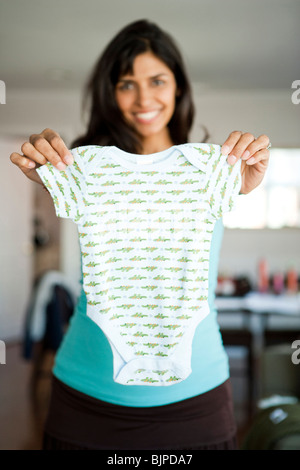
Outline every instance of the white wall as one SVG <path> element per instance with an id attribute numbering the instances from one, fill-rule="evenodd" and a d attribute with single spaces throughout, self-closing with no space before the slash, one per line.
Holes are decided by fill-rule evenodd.
<path id="1" fill-rule="evenodd" d="M 198 134 L 199 123 L 207 126 L 212 136 L 211 139 L 216 143 L 223 143 L 228 133 L 234 130 L 239 130 L 251 132 L 256 136 L 262 134 L 266 134 L 270 137 L 273 147 L 300 147 L 300 105 L 293 104 L 291 100 L 292 90 L 264 90 L 252 92 L 247 90 L 240 90 L 236 91 L 230 90 L 204 90 L 195 84 L 194 87 L 194 93 L 197 110 L 197 120 L 193 130 L 192 137 L 196 139 Z"/>
<path id="2" fill-rule="evenodd" d="M 210 142 L 223 143 L 229 132 L 236 129 L 250 132 L 257 136 L 262 133 L 269 135 L 274 147 L 300 147 L 299 119 L 300 107 L 291 103 L 291 91 L 286 92 L 273 90 L 257 92 L 202 89 L 194 83 L 194 92 L 197 111 L 197 117 L 191 137 L 191 141 L 199 141 L 202 135 L 201 123 L 207 127 L 211 135 Z M 6 104 L 0 106 L 0 135 L 11 138 L 16 136 L 23 141 L 31 134 L 41 132 L 46 126 L 55 129 L 63 136 L 67 144 L 83 130 L 81 119 L 81 94 L 75 91 L 65 92 L 35 92 L 27 90 L 8 90 Z M 220 261 L 220 270 L 230 274 L 249 274 L 251 278 L 255 276 L 258 259 L 262 256 L 266 256 L 272 269 L 285 269 L 291 260 L 295 260 L 300 272 L 300 257 L 299 230 L 226 230 Z M 78 278 L 79 262 L 78 245 L 75 226 L 65 220 L 61 225 L 62 254 L 61 269 L 72 277 Z M 31 182 L 22 189 L 22 199 L 30 201 Z M 11 202 L 1 184 L 0 189 L 1 201 L 5 200 L 8 208 Z M 0 158 L 7 165 L 8 154 L 1 152 Z M 13 281 L 10 285 L 5 284 L 5 288 L 15 292 L 15 286 Z M 13 185 L 23 177 L 10 176 Z M 7 217 L 16 224 L 11 211 L 7 210 Z M 19 231 L 23 230 L 23 220 L 19 219 Z M 0 239 L 2 247 L 4 241 Z M 14 249 L 10 246 L 10 253 Z M 23 215 L 27 218 L 26 211 Z"/>
<path id="3" fill-rule="evenodd" d="M 21 175 L 14 166 L 10 164 L 7 157 L 20 142 L 18 138 L 0 138 L 0 156 L 1 162 L 0 185 L 0 204 L 1 208 L 0 213 L 0 325 L 0 340 L 13 339 L 20 336 L 23 331 L 24 317 L 32 286 L 32 262 L 33 252 L 32 241 L 33 187 L 28 180 Z"/>

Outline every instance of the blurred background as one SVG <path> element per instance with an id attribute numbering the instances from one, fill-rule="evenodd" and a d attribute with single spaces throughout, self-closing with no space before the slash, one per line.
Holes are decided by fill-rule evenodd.
<path id="1" fill-rule="evenodd" d="M 271 163 L 264 183 L 250 195 L 241 197 L 236 211 L 224 219 L 225 233 L 220 262 L 218 296 L 221 326 L 232 366 L 236 412 L 242 438 L 253 422 L 253 403 L 256 408 L 258 398 L 275 395 L 297 397 L 299 390 L 299 367 L 291 361 L 291 343 L 298 338 L 300 327 L 299 279 L 300 261 L 299 231 L 300 227 L 300 4 L 298 0 L 218 0 L 109 0 L 53 0 L 49 2 L 42 0 L 0 0 L 0 156 L 1 162 L 0 185 L 0 342 L 0 449 L 38 449 L 47 393 L 48 375 L 55 351 L 51 350 L 43 355 L 41 362 L 46 375 L 32 382 L 37 360 L 35 355 L 24 355 L 24 339 L 28 312 L 36 279 L 48 272 L 60 273 L 75 293 L 78 286 L 80 261 L 75 227 L 67 220 L 58 220 L 55 216 L 52 202 L 45 192 L 25 178 L 8 158 L 32 135 L 48 127 L 57 131 L 68 144 L 85 129 L 86 116 L 82 112 L 82 91 L 93 65 L 109 40 L 127 23 L 144 18 L 154 21 L 174 37 L 182 52 L 192 83 L 197 113 L 190 141 L 201 141 L 204 126 L 208 129 L 211 143 L 222 144 L 232 130 L 248 131 L 255 135 L 267 134 L 272 142 Z M 281 360 L 287 376 L 274 383 L 274 372 Z"/>

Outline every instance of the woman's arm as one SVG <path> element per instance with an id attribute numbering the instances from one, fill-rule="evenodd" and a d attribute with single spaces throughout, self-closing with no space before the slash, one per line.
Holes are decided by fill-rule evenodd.
<path id="1" fill-rule="evenodd" d="M 240 159 L 242 159 L 241 171 L 242 179 L 241 193 L 246 194 L 250 192 L 260 184 L 265 174 L 268 164 L 270 153 L 267 147 L 270 145 L 270 139 L 265 135 L 261 135 L 256 139 L 251 133 L 243 133 L 240 131 L 234 131 L 229 136 L 222 146 L 222 152 L 224 155 L 228 155 L 228 162 L 233 165 Z"/>
<path id="2" fill-rule="evenodd" d="M 63 170 L 67 167 L 65 166 L 73 163 L 73 157 L 58 133 L 50 129 L 45 129 L 39 134 L 34 134 L 30 136 L 29 141 L 22 144 L 21 148 L 22 154 L 14 152 L 10 155 L 10 158 L 13 163 L 20 168 L 23 173 L 30 179 L 40 184 L 43 184 L 36 170 L 39 166 L 46 164 L 49 160 L 58 170 Z"/>

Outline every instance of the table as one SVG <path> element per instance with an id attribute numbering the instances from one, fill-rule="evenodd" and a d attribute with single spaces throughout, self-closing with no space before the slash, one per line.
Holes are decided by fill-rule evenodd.
<path id="1" fill-rule="evenodd" d="M 243 297 L 217 297 L 215 303 L 218 313 L 218 320 L 223 340 L 225 346 L 244 346 L 247 350 L 247 372 L 249 379 L 248 396 L 249 394 L 249 414 L 252 416 L 259 393 L 258 377 L 259 359 L 265 347 L 274 344 L 285 342 L 292 344 L 293 340 L 297 339 L 300 335 L 300 294 L 289 294 L 277 295 L 270 293 L 251 292 Z"/>

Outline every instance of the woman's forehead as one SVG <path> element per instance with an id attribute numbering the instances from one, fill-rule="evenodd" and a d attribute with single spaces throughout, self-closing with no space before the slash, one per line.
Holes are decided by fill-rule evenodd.
<path id="1" fill-rule="evenodd" d="M 125 70 L 120 74 L 120 78 L 147 77 L 157 77 L 163 75 L 169 75 L 173 73 L 166 63 L 154 54 L 153 52 L 147 51 L 136 56 L 133 61 L 131 67 L 128 65 L 127 70 Z"/>

